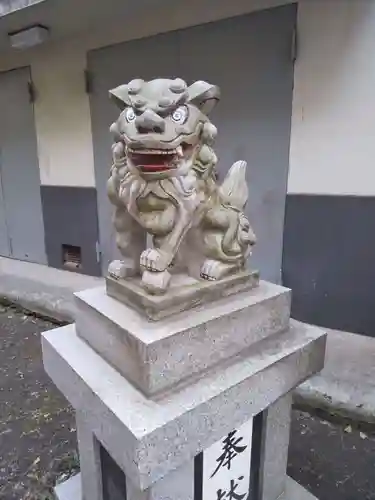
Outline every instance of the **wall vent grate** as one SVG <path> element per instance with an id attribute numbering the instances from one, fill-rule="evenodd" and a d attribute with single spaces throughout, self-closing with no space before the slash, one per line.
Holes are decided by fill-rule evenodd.
<path id="1" fill-rule="evenodd" d="M 62 246 L 62 254 L 63 264 L 64 268 L 71 270 L 75 270 L 74 271 L 82 269 L 82 255 L 81 248 L 82 247 L 64 244 Z"/>

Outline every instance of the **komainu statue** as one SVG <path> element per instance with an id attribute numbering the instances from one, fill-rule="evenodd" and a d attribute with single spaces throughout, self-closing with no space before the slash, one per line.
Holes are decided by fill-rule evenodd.
<path id="1" fill-rule="evenodd" d="M 148 294 L 161 295 L 167 291 L 174 269 L 185 269 L 186 274 L 191 274 L 189 260 L 199 261 L 199 280 L 220 280 L 242 270 L 256 240 L 244 211 L 248 195 L 246 179 L 246 162 L 240 161 L 233 164 L 221 185 L 216 182 L 215 166 L 218 160 L 212 147 L 218 130 L 209 120 L 208 116 L 220 98 L 219 88 L 203 81 L 197 81 L 189 86 L 181 79 L 173 79 L 135 80 L 111 90 L 110 95 L 121 110 L 118 120 L 110 127 L 114 138 L 113 151 L 113 163 L 108 184 L 109 198 L 115 207 L 114 222 L 118 247 L 123 257 L 122 261 L 113 261 L 109 267 L 109 277 L 119 280 L 141 275 L 142 286 Z M 151 236 L 153 243 L 146 247 L 147 235 Z"/>

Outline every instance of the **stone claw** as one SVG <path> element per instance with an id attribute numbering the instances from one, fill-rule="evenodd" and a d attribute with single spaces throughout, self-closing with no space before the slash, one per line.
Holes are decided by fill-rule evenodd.
<path id="1" fill-rule="evenodd" d="M 211 259 L 206 259 L 203 264 L 201 268 L 200 274 L 202 279 L 209 281 L 215 281 L 220 279 L 239 270 L 239 266 L 236 264 L 230 264 Z"/>
<path id="2" fill-rule="evenodd" d="M 217 275 L 218 275 L 217 269 L 219 262 L 214 260 L 208 259 L 206 260 L 205 260 L 202 266 L 201 271 L 200 273 L 202 278 L 208 281 L 214 281 L 218 279 Z"/>
<path id="3" fill-rule="evenodd" d="M 171 274 L 167 270 L 160 272 L 151 272 L 146 270 L 143 274 L 142 281 L 142 285 L 145 290 L 152 295 L 163 295 L 166 291 L 170 283 L 171 278 Z"/>
<path id="4" fill-rule="evenodd" d="M 118 260 L 114 260 L 109 264 L 108 271 L 108 275 L 115 279 L 123 279 L 134 276 L 136 274 L 136 270 L 133 265 L 124 261 Z"/>
<path id="5" fill-rule="evenodd" d="M 171 263 L 174 257 L 159 249 L 152 248 L 150 249 L 146 249 L 141 255 L 140 260 L 140 264 L 145 270 L 152 271 L 156 272 L 165 271 Z"/>

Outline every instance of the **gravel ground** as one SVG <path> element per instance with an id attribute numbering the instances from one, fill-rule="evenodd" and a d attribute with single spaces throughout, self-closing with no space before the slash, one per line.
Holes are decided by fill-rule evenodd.
<path id="1" fill-rule="evenodd" d="M 321 500 L 375 500 L 375 437 L 353 429 L 350 425 L 342 426 L 332 424 L 298 411 L 294 411 L 293 416 L 288 473 L 295 479 L 304 486 Z"/>
<path id="2" fill-rule="evenodd" d="M 48 492 L 51 486 L 58 477 L 78 467 L 75 452 L 75 433 L 73 412 L 66 401 L 54 387 L 43 370 L 40 345 L 40 332 L 56 326 L 8 307 L 1 307 L 0 312 L 0 500 L 43 500 L 49 498 Z"/>
<path id="3" fill-rule="evenodd" d="M 76 439 L 73 412 L 69 405 L 49 380 L 43 369 L 40 345 L 40 333 L 57 325 L 9 307 L 0 307 L 0 500 L 50 500 L 54 483 L 78 471 L 78 461 L 76 453 Z M 289 463 L 289 474 L 313 493 L 321 500 L 375 500 L 375 438 L 348 427 L 341 427 L 294 410 Z"/>

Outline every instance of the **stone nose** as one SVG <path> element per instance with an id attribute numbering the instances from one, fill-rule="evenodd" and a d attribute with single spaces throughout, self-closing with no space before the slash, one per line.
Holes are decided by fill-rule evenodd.
<path id="1" fill-rule="evenodd" d="M 165 128 L 165 120 L 152 110 L 147 108 L 142 114 L 137 117 L 135 123 L 138 130 L 141 133 L 155 132 L 160 133 L 164 132 Z"/>

